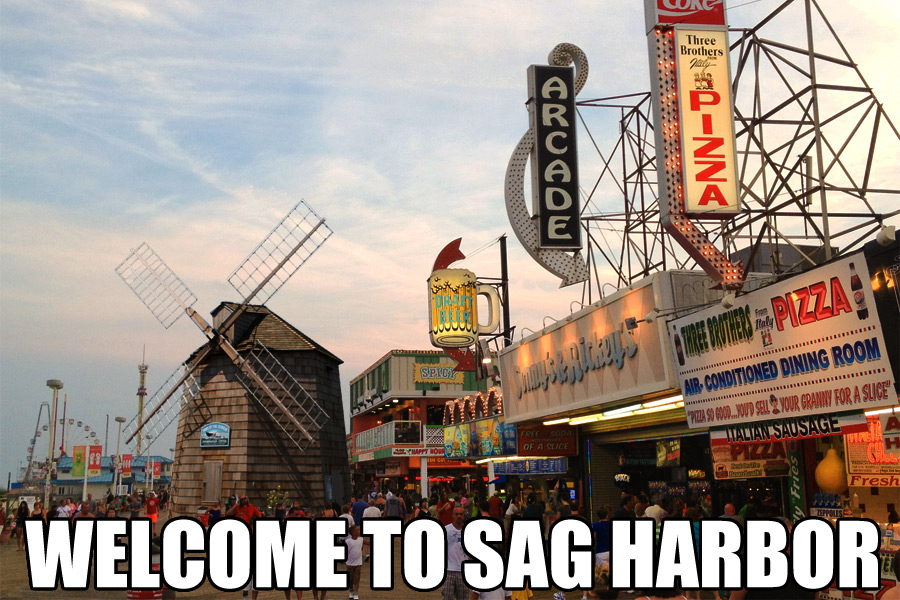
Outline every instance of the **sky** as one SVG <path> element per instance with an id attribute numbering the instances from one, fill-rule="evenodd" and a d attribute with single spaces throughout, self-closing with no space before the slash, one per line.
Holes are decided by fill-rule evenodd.
<path id="1" fill-rule="evenodd" d="M 5 0 L 0 3 L 0 474 L 14 473 L 24 462 L 41 403 L 52 398 L 46 379 L 62 379 L 70 416 L 91 425 L 102 441 L 108 415 L 110 447 L 117 441 L 114 417 L 135 415 L 139 365 L 145 353 L 151 395 L 205 338 L 187 318 L 165 330 L 113 272 L 131 249 L 146 241 L 199 297 L 195 308 L 205 316 L 223 300 L 240 300 L 225 279 L 289 209 L 303 198 L 325 219 L 335 234 L 267 304 L 270 308 L 340 358 L 345 403 L 349 402 L 349 381 L 391 349 L 429 349 L 425 283 L 439 249 L 459 236 L 468 259 L 458 264 L 486 277 L 499 277 L 498 236 L 509 235 L 512 324 L 537 330 L 546 317 L 563 318 L 582 294 L 580 286 L 559 289 L 559 280 L 534 263 L 512 234 L 502 199 L 507 160 L 528 126 L 525 68 L 544 63 L 555 44 L 568 41 L 584 49 L 592 68 L 580 99 L 648 91 L 649 79 L 642 3 L 518 1 L 477 2 L 220 2 L 104 0 L 51 3 Z M 821 7 L 888 113 L 900 116 L 900 83 L 896 80 L 895 33 L 900 17 L 895 0 L 871 0 L 850 6 L 843 0 L 820 0 Z M 781 4 L 777 0 L 734 1 L 727 12 L 731 27 L 750 27 Z M 591 114 L 590 128 L 600 148 L 610 146 L 618 134 L 615 119 Z M 789 40 L 803 31 L 788 17 L 772 25 L 772 37 Z M 153 448 L 165 456 L 174 444 L 174 425 Z M 46 456 L 46 437 L 41 437 L 37 452 Z"/>

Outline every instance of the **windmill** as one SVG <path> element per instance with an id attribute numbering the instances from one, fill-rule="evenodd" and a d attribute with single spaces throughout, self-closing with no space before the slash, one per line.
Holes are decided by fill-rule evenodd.
<path id="1" fill-rule="evenodd" d="M 206 403 L 204 383 L 198 375 L 209 357 L 224 353 L 231 365 L 230 373 L 245 391 L 248 400 L 276 434 L 275 442 L 298 490 L 307 488 L 302 475 L 288 455 L 297 451 L 304 452 L 317 441 L 316 436 L 330 417 L 321 406 L 265 346 L 258 343 L 240 353 L 233 344 L 235 326 L 244 315 L 268 301 L 329 237 L 332 232 L 323 219 L 301 200 L 229 276 L 228 281 L 243 298 L 240 304 L 232 305 L 230 313 L 213 328 L 193 307 L 197 298 L 187 286 L 145 242 L 133 251 L 115 270 L 167 330 L 185 313 L 209 340 L 176 369 L 125 428 L 127 444 L 138 436 L 156 438 L 181 416 L 186 422 L 181 436 L 187 437 L 197 431 L 212 415 Z"/>

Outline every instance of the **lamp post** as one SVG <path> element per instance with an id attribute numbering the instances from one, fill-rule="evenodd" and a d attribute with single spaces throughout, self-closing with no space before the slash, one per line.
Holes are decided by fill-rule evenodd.
<path id="1" fill-rule="evenodd" d="M 49 379 L 45 384 L 53 390 L 53 396 L 51 413 L 50 418 L 50 430 L 48 454 L 46 480 L 45 479 L 44 502 L 45 510 L 49 510 L 50 504 L 51 476 L 52 471 L 57 419 L 58 391 L 63 388 L 63 382 L 57 379 Z"/>
<path id="2" fill-rule="evenodd" d="M 153 474 L 153 469 L 150 465 L 151 459 L 152 456 L 151 451 L 152 440 L 153 438 L 152 434 L 148 434 L 143 437 L 147 443 L 147 456 L 145 460 L 144 467 L 145 485 L 147 492 L 152 490 L 150 482 L 150 478 Z M 150 466 L 149 473 L 149 478 L 147 471 L 149 466 Z"/>
<path id="3" fill-rule="evenodd" d="M 119 416 L 114 418 L 118 424 L 117 447 L 116 452 L 115 463 L 114 486 L 114 496 L 119 496 L 119 491 L 121 472 L 121 463 L 122 459 L 120 451 L 122 424 L 126 421 L 125 417 Z"/>

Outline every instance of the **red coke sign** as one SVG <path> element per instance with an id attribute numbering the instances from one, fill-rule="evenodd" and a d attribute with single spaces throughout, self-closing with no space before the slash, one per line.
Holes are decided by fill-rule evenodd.
<path id="1" fill-rule="evenodd" d="M 655 3 L 656 24 L 663 25 L 674 25 L 678 24 L 691 25 L 726 25 L 724 0 L 648 0 Z"/>

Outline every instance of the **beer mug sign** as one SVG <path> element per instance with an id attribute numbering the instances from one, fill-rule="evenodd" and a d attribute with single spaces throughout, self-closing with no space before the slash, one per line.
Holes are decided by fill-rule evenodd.
<path id="1" fill-rule="evenodd" d="M 499 327 L 500 313 L 500 300 L 496 289 L 491 286 L 477 283 L 475 274 L 465 269 L 440 269 L 434 271 L 428 279 L 428 288 L 430 308 L 430 336 L 432 344 L 437 347 L 450 348 L 458 348 L 469 347 L 475 343 L 479 334 L 491 333 Z M 487 297 L 489 304 L 489 322 L 485 325 L 481 325 L 478 320 L 477 301 L 479 295 Z"/>

